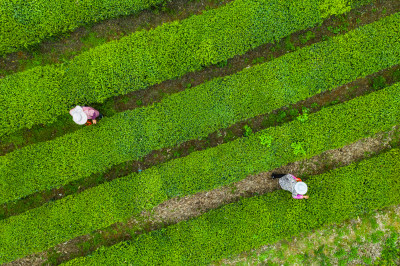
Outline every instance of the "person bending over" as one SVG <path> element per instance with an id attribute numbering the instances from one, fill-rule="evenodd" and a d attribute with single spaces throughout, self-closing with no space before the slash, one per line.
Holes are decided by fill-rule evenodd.
<path id="1" fill-rule="evenodd" d="M 272 176 L 273 179 L 279 178 L 279 185 L 280 185 L 282 189 L 286 190 L 292 193 L 292 197 L 295 199 L 307 199 L 310 197 L 308 196 L 303 194 L 306 194 L 308 189 L 307 185 L 298 178 L 291 174 L 279 174 L 273 173 Z"/>

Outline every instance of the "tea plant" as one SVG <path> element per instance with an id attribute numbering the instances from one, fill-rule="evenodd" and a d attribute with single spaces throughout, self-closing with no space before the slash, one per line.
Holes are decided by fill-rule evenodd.
<path id="1" fill-rule="evenodd" d="M 250 126 L 246 125 L 244 127 L 244 137 L 248 137 L 252 135 L 253 133 L 252 128 Z"/>
<path id="2" fill-rule="evenodd" d="M 292 143 L 291 146 L 293 149 L 293 153 L 296 155 L 300 154 L 305 155 L 306 155 L 306 152 L 303 147 L 306 144 L 303 142 L 294 142 L 296 143 Z"/>
<path id="3" fill-rule="evenodd" d="M 260 141 L 261 145 L 265 145 L 263 146 L 267 145 L 265 146 L 270 147 L 272 143 L 272 138 L 273 140 L 272 136 L 265 134 L 263 134 L 259 136 Z"/>
<path id="4" fill-rule="evenodd" d="M 304 107 L 303 108 L 302 110 L 303 114 L 298 116 L 297 119 L 298 120 L 302 122 L 304 122 L 308 120 L 308 117 L 309 109 Z"/>

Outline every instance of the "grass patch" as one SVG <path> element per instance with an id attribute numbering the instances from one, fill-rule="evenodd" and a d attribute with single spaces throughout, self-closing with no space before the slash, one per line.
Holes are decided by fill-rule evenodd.
<path id="1" fill-rule="evenodd" d="M 81 42 L 87 47 L 93 47 L 98 46 L 105 43 L 107 41 L 105 38 L 101 37 L 97 37 L 97 33 L 93 32 L 90 32 L 89 34 L 85 36 L 80 38 Z"/>
<path id="2" fill-rule="evenodd" d="M 383 76 L 379 76 L 375 78 L 373 78 L 372 82 L 372 86 L 374 90 L 377 90 L 385 88 L 387 86 L 386 81 L 386 80 Z"/>

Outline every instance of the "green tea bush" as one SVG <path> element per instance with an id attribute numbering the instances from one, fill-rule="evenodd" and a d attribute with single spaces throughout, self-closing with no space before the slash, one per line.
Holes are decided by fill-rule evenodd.
<path id="1" fill-rule="evenodd" d="M 335 37 L 331 41 L 310 46 L 272 61 L 245 70 L 232 76 L 219 78 L 165 98 L 161 103 L 120 113 L 109 118 L 105 117 L 98 125 L 84 128 L 51 141 L 33 144 L 0 157 L 0 196 L 0 203 L 18 199 L 39 190 L 49 189 L 101 172 L 116 164 L 141 158 L 153 150 L 176 145 L 188 140 L 206 136 L 219 129 L 227 127 L 235 123 L 305 99 L 318 93 L 341 85 L 396 63 L 400 62 L 400 43 L 394 38 L 385 37 L 394 26 L 400 26 L 400 12 L 396 21 L 394 16 L 353 31 L 343 36 Z M 378 38 L 368 37 L 376 31 L 383 35 Z M 42 106 L 43 110 L 54 106 Z M 93 145 L 94 140 L 102 145 Z M 319 63 L 313 63 L 318 57 Z M 363 46 L 356 45 L 363 42 Z M 308 120 L 303 119 L 305 125 Z M 384 61 L 382 54 L 386 56 Z"/>
<path id="2" fill-rule="evenodd" d="M 263 44 L 276 41 L 296 31 L 311 27 L 323 21 L 320 12 L 320 0 L 295 0 L 291 1 L 269 0 L 236 0 L 220 8 L 207 11 L 184 20 L 167 23 L 148 31 L 142 30 L 116 41 L 112 41 L 83 53 L 72 60 L 63 64 L 36 68 L 23 72 L 8 76 L 0 80 L 0 136 L 11 133 L 22 128 L 29 128 L 38 123 L 46 124 L 55 121 L 60 114 L 64 114 L 73 106 L 97 102 L 101 103 L 107 98 L 145 88 L 199 69 L 210 64 L 216 64 Z M 98 6 L 93 5 L 93 11 Z M 69 20 L 75 16 L 68 16 Z"/>
<path id="3" fill-rule="evenodd" d="M 121 0 L 117 1 L 107 0 L 54 0 L 50 1 L 46 0 L 5 0 L 0 2 L 0 27 L 2 30 L 0 37 L 0 55 L 17 51 L 39 43 L 46 38 L 74 30 L 80 26 L 123 15 L 132 14 L 160 3 L 164 2 L 164 0 Z"/>
<path id="4" fill-rule="evenodd" d="M 312 157 L 327 150 L 339 148 L 365 137 L 371 136 L 378 132 L 390 130 L 394 125 L 399 124 L 400 106 L 400 83 L 393 86 L 311 114 L 305 123 L 296 120 L 278 127 L 273 127 L 216 147 L 194 153 L 145 170 L 139 174 L 135 173 L 47 204 L 19 215 L 0 221 L 0 264 L 28 254 L 41 251 L 78 236 L 125 220 L 129 217 L 151 208 L 170 198 L 182 196 L 216 188 L 239 181 L 252 174 L 269 171 L 292 162 Z M 366 196 L 368 201 L 353 201 L 354 216 L 372 208 L 370 204 L 376 204 L 374 196 L 385 198 L 384 191 L 373 192 L 374 183 L 366 183 Z M 331 204 L 324 207 L 328 210 L 337 203 L 339 207 L 342 202 L 335 199 L 336 189 L 340 188 L 340 183 L 331 188 L 334 194 L 317 183 L 310 185 L 310 197 L 323 199 L 325 196 Z M 307 143 L 307 153 L 294 155 L 291 143 L 302 142 Z M 386 164 L 375 164 L 374 169 L 380 171 L 381 177 L 387 179 Z M 262 145 L 259 139 L 263 136 L 270 136 L 270 145 Z M 285 194 L 284 199 L 291 204 L 295 203 L 289 194 Z M 295 220 L 295 228 L 300 223 L 305 224 L 309 222 Z M 278 226 L 276 230 L 283 233 L 285 229 Z M 349 176 L 343 175 L 349 180 Z M 313 219 L 310 223 L 316 223 Z"/>
<path id="5" fill-rule="evenodd" d="M 304 232 L 308 232 L 325 224 L 339 223 L 347 219 L 354 218 L 361 214 L 358 209 L 362 209 L 368 213 L 376 209 L 400 203 L 400 183 L 398 179 L 398 174 L 400 170 L 399 149 L 393 149 L 387 153 L 319 175 L 313 176 L 306 181 L 309 187 L 310 199 L 300 201 L 292 199 L 289 193 L 283 191 L 279 191 L 241 200 L 218 209 L 212 210 L 196 218 L 173 225 L 166 228 L 141 235 L 130 241 L 122 242 L 108 248 L 104 248 L 87 257 L 78 258 L 68 262 L 63 265 L 120 265 L 124 264 L 141 265 L 206 265 L 216 260 L 256 248 Z M 383 253 L 384 262 L 394 262 L 393 257 L 397 259 L 399 250 L 397 242 L 397 235 L 391 238 L 386 242 L 389 252 Z M 352 248 L 349 255 L 352 260 L 358 257 L 356 248 Z"/>

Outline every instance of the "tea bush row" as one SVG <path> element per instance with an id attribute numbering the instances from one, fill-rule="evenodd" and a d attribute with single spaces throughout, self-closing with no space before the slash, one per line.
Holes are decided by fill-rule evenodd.
<path id="1" fill-rule="evenodd" d="M 0 198 L 0 203 L 18 199 L 35 191 L 53 188 L 90 175 L 94 173 L 104 172 L 108 168 L 116 164 L 130 160 L 136 160 L 154 150 L 175 145 L 191 139 L 203 137 L 221 128 L 225 128 L 241 120 L 265 113 L 288 104 L 303 100 L 322 91 L 333 88 L 400 62 L 400 44 L 395 37 L 394 27 L 400 27 L 400 14 L 394 16 L 356 30 L 345 35 L 334 38 L 329 42 L 319 43 L 284 56 L 270 62 L 250 68 L 232 76 L 216 79 L 180 93 L 174 94 L 151 106 L 124 112 L 102 120 L 98 125 L 86 128 L 50 141 L 28 146 L 0 157 Z"/>
<path id="2" fill-rule="evenodd" d="M 202 68 L 207 65 L 214 64 L 245 52 L 260 45 L 278 40 L 292 33 L 319 24 L 329 13 L 345 12 L 347 9 L 333 7 L 330 3 L 343 2 L 343 0 L 296 0 L 292 1 L 268 0 L 236 0 L 221 8 L 210 10 L 184 20 L 167 23 L 148 31 L 142 30 L 116 41 L 112 41 L 81 54 L 65 64 L 36 67 L 27 71 L 8 76 L 0 81 L 0 135 L 9 134 L 19 129 L 28 128 L 40 123 L 46 124 L 56 121 L 58 116 L 66 113 L 73 106 L 101 102 L 110 97 L 142 89 Z"/>
<path id="3" fill-rule="evenodd" d="M 109 0 L 55 0 L 51 1 L 43 0 L 5 0 L 0 2 L 0 27 L 2 30 L 0 37 L 0 55 L 2 55 L 20 50 L 39 43 L 43 40 L 49 37 L 58 35 L 62 33 L 69 32 L 81 26 L 111 18 L 134 13 L 160 3 L 164 2 L 164 0 L 121 0 L 117 1 Z"/>
<path id="4" fill-rule="evenodd" d="M 159 204 L 168 199 L 213 189 L 244 179 L 249 175 L 272 170 L 288 163 L 312 157 L 327 150 L 339 148 L 363 138 L 371 136 L 378 132 L 390 130 L 393 126 L 399 124 L 400 110 L 400 82 L 392 86 L 365 96 L 357 98 L 336 106 L 329 107 L 310 115 L 306 123 L 296 120 L 278 127 L 269 128 L 246 137 L 202 151 L 192 153 L 185 157 L 152 167 L 142 172 L 129 175 L 47 204 L 19 215 L 0 221 L 0 245 L 1 263 L 35 252 L 41 251 L 73 238 L 127 219 Z M 294 154 L 293 143 L 302 143 L 305 153 Z M 283 198 L 291 204 L 307 204 L 292 200 L 289 192 Z M 333 189 L 331 194 L 328 190 L 323 190 L 324 197 L 332 199 L 337 191 Z M 310 183 L 310 196 L 317 199 L 315 185 Z M 262 136 L 269 136 L 271 141 L 268 145 L 261 143 Z M 380 174 L 386 178 L 386 168 L 378 168 L 383 170 Z M 365 197 L 374 197 L 372 192 Z M 299 220 L 289 222 L 297 224 Z M 328 210 L 331 205 L 325 206 Z"/>
<path id="5" fill-rule="evenodd" d="M 400 181 L 397 176 L 400 170 L 400 150 L 394 149 L 388 152 L 366 160 L 319 175 L 313 176 L 307 180 L 309 191 L 310 199 L 300 201 L 292 199 L 289 193 L 282 190 L 251 198 L 243 199 L 239 201 L 211 211 L 191 220 L 181 222 L 163 229 L 140 235 L 131 241 L 119 243 L 109 248 L 103 247 L 90 256 L 78 258 L 68 262 L 63 265 L 156 265 L 207 265 L 212 261 L 253 249 L 285 238 L 294 236 L 302 232 L 307 232 L 327 224 L 338 223 L 365 213 L 370 213 L 374 210 L 400 203 Z"/>

